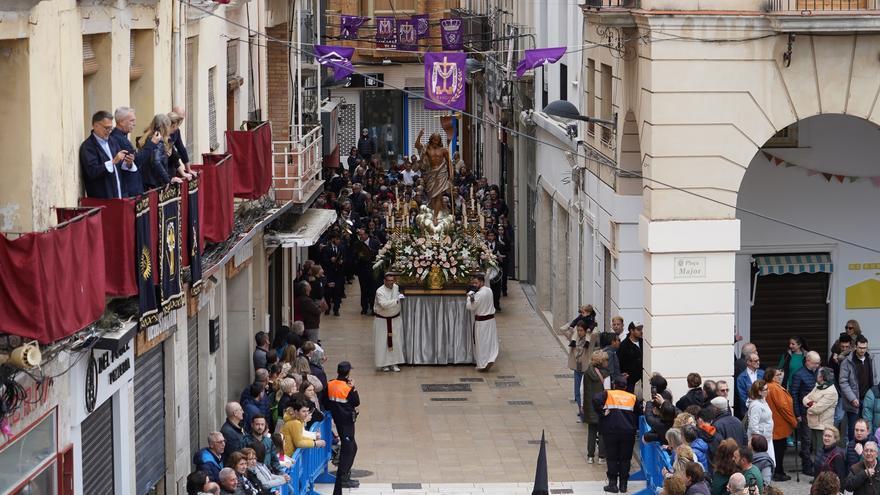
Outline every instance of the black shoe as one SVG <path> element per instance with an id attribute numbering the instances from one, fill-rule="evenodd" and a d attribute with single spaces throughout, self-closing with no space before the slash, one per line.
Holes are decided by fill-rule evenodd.
<path id="1" fill-rule="evenodd" d="M 609 481 L 608 485 L 604 486 L 603 490 L 608 493 L 619 493 L 619 490 L 617 484 L 617 477 L 615 476 L 613 477 L 609 477 Z"/>
<path id="2" fill-rule="evenodd" d="M 783 482 L 791 480 L 791 477 L 785 474 L 775 473 L 774 473 L 772 477 L 772 481 L 781 482 Z"/>
<path id="3" fill-rule="evenodd" d="M 349 478 L 345 479 L 343 479 L 339 485 L 343 488 L 358 488 L 360 485 L 359 481 Z"/>
<path id="4" fill-rule="evenodd" d="M 324 315 L 328 315 L 330 314 L 330 310 L 329 309 L 325 311 L 324 314 Z"/>
<path id="5" fill-rule="evenodd" d="M 362 315 L 366 315 L 367 313 L 367 311 L 362 309 L 360 313 Z"/>
<path id="6" fill-rule="evenodd" d="M 333 315 L 337 317 L 341 315 L 340 314 L 338 310 L 335 310 L 333 313 Z"/>
<path id="7" fill-rule="evenodd" d="M 624 478 L 622 477 L 619 482 L 619 492 L 622 493 L 626 493 L 627 491 L 627 486 L 628 478 Z"/>

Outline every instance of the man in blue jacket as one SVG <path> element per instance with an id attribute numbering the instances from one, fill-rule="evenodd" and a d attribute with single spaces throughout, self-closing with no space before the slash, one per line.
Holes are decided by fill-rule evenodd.
<path id="1" fill-rule="evenodd" d="M 740 417 L 745 416 L 747 409 L 746 405 L 748 400 L 748 392 L 752 384 L 756 381 L 763 378 L 764 370 L 760 369 L 760 359 L 758 353 L 754 352 L 746 355 L 746 369 L 736 377 L 735 385 L 737 397 L 739 401 L 737 405 L 737 409 Z"/>
<path id="2" fill-rule="evenodd" d="M 803 472 L 807 474 L 812 473 L 811 440 L 811 431 L 806 422 L 806 409 L 802 399 L 811 392 L 815 386 L 817 373 L 820 363 L 820 356 L 814 351 L 809 351 L 804 358 L 804 366 L 795 373 L 791 381 L 790 392 L 793 402 L 795 416 L 798 424 L 797 431 L 797 436 L 799 443 L 799 449 L 798 454 L 802 461 Z"/>
<path id="3" fill-rule="evenodd" d="M 119 198 L 123 197 L 123 190 L 119 173 L 119 169 L 125 161 L 128 152 L 119 148 L 115 140 L 110 140 L 110 135 L 113 128 L 113 117 L 108 111 L 97 111 L 92 118 L 92 130 L 90 135 L 81 145 L 79 151 L 79 158 L 82 175 L 87 197 L 104 199 Z"/>
<path id="4" fill-rule="evenodd" d="M 110 141 L 115 141 L 118 147 L 122 150 L 128 151 L 121 168 L 122 172 L 120 176 L 122 188 L 122 193 L 124 197 L 131 197 L 139 195 L 144 192 L 142 179 L 140 173 L 134 161 L 136 154 L 136 150 L 128 137 L 134 130 L 136 122 L 136 116 L 133 108 L 123 106 L 116 109 L 114 116 L 116 124 L 110 134 Z"/>
<path id="5" fill-rule="evenodd" d="M 193 457 L 193 462 L 196 470 L 200 470 L 206 473 L 211 481 L 219 482 L 219 473 L 222 468 L 221 458 L 225 450 L 225 440 L 222 433 L 215 431 L 208 434 L 208 447 L 202 449 L 196 452 Z"/>

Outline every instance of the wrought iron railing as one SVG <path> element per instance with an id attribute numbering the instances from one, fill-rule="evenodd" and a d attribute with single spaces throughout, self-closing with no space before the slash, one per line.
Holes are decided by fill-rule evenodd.
<path id="1" fill-rule="evenodd" d="M 640 0 L 586 0 L 586 7 L 601 9 L 600 8 L 640 8 Z"/>
<path id="2" fill-rule="evenodd" d="M 805 13 L 819 12 L 846 11 L 859 11 L 878 10 L 878 0 L 768 0 L 768 11 L 789 11 Z"/>
<path id="3" fill-rule="evenodd" d="M 318 181 L 322 166 L 322 133 L 319 125 L 304 133 L 301 138 L 294 141 L 273 141 L 274 187 L 277 200 L 302 202 L 308 199 L 308 195 Z M 291 134 L 296 134 L 293 129 Z"/>

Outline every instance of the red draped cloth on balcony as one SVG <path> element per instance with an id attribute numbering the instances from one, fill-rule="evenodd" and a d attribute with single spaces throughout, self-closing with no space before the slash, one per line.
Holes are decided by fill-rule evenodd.
<path id="1" fill-rule="evenodd" d="M 201 229 L 202 238 L 206 241 L 214 243 L 225 241 L 232 232 L 234 223 L 233 163 L 230 154 L 202 154 L 204 165 L 192 165 L 200 174 L 199 208 L 202 220 Z"/>
<path id="2" fill-rule="evenodd" d="M 135 198 L 112 199 L 82 198 L 80 204 L 86 207 L 102 207 L 102 219 L 104 238 L 104 247 L 106 295 L 112 297 L 126 297 L 138 295 L 136 250 L 135 245 Z"/>
<path id="3" fill-rule="evenodd" d="M 55 229 L 44 232 L 27 233 L 12 241 L 0 233 L 0 328 L 0 332 L 37 340 L 42 344 L 54 342 L 77 332 L 96 321 L 104 312 L 105 292 L 105 268 L 102 214 L 99 210 L 86 213 Z"/>
<path id="4" fill-rule="evenodd" d="M 272 181 L 272 139 L 271 126 L 266 122 L 256 123 L 252 129 L 239 131 L 231 130 L 226 131 L 227 151 L 232 154 L 234 162 L 234 193 L 235 197 L 250 199 L 257 199 L 267 193 Z"/>

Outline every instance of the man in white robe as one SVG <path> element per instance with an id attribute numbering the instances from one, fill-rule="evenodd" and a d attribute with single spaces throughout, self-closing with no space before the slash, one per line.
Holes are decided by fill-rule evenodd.
<path id="1" fill-rule="evenodd" d="M 385 274 L 384 283 L 376 291 L 373 311 L 375 315 L 373 330 L 374 338 L 374 354 L 376 367 L 382 371 L 390 371 L 399 372 L 400 368 L 396 365 L 404 362 L 401 317 L 400 319 L 401 306 L 400 302 L 404 297 L 399 291 L 393 274 Z"/>
<path id="2" fill-rule="evenodd" d="M 472 284 L 477 288 L 476 292 L 470 291 L 467 295 L 467 310 L 474 312 L 474 355 L 476 363 L 476 369 L 480 371 L 488 371 L 492 366 L 497 358 L 499 351 L 499 347 L 495 317 L 495 309 L 492 290 L 485 285 L 485 276 L 477 275 L 472 278 Z"/>

